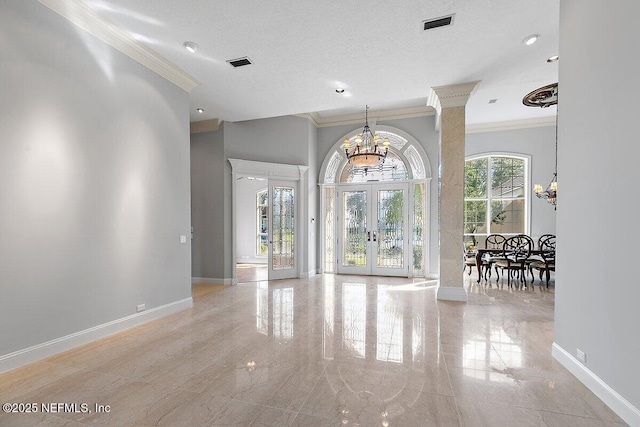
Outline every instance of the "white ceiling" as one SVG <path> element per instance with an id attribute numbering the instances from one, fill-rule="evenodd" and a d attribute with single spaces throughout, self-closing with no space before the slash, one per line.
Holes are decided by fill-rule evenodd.
<path id="1" fill-rule="evenodd" d="M 372 111 L 424 106 L 431 87 L 481 80 L 467 107 L 467 124 L 478 125 L 498 122 L 536 120 L 555 115 L 555 111 L 522 106 L 522 97 L 537 88 L 557 81 L 558 63 L 546 63 L 547 58 L 558 53 L 558 0 L 379 0 L 359 1 L 277 0 L 263 3 L 249 0 L 86 0 L 88 5 L 201 82 L 190 94 L 191 121 L 217 118 L 228 122 L 305 113 L 316 113 L 320 118 L 362 112 L 367 103 Z M 422 21 L 455 13 L 453 26 L 423 31 Z M 235 69 L 225 61 L 248 56 L 255 64 Z M 521 41 L 530 34 L 541 34 L 539 42 L 526 47 Z M 185 40 L 199 44 L 197 54 L 191 54 L 182 47 Z M 346 89 L 342 96 L 335 92 L 337 86 Z M 196 113 L 198 106 L 205 110 L 204 114 Z"/>

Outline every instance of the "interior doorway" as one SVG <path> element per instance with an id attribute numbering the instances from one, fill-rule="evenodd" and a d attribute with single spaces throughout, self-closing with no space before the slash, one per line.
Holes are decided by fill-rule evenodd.
<path id="1" fill-rule="evenodd" d="M 232 166 L 232 242 L 233 282 L 238 283 L 301 277 L 301 270 L 304 266 L 303 260 L 306 253 L 304 246 L 306 230 L 302 207 L 306 201 L 305 181 L 304 177 L 307 167 L 303 166 L 278 164 L 229 159 Z"/>

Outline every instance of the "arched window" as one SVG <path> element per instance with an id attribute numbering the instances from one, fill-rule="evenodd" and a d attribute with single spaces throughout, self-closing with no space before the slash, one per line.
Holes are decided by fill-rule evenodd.
<path id="1" fill-rule="evenodd" d="M 373 168 L 368 170 L 365 176 L 362 170 L 351 171 L 341 145 L 344 138 L 336 143 L 325 159 L 320 174 L 320 183 L 325 184 L 376 181 L 394 181 L 427 179 L 431 177 L 430 165 L 424 161 L 427 157 L 423 150 L 412 137 L 399 130 L 385 126 L 378 126 L 375 131 L 383 138 L 388 138 L 390 142 L 389 151 L 384 163 L 380 168 Z M 346 136 L 353 141 L 356 136 L 357 129 Z"/>
<path id="2" fill-rule="evenodd" d="M 527 210 L 528 168 L 528 158 L 514 155 L 502 154 L 493 154 L 467 159 L 465 163 L 464 208 L 464 229 L 465 243 L 467 247 L 480 245 L 484 244 L 485 237 L 490 234 L 499 233 L 507 236 L 528 233 Z"/>

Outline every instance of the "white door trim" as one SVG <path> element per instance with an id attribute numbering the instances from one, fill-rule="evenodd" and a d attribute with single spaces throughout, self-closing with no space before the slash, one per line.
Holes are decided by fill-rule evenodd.
<path id="1" fill-rule="evenodd" d="M 298 261 L 296 265 L 296 277 L 303 277 L 303 273 L 308 264 L 308 242 L 306 238 L 308 234 L 307 226 L 308 222 L 308 191 L 307 176 L 308 166 L 261 162 L 229 158 L 232 170 L 232 196 L 231 219 L 232 228 L 231 249 L 232 273 L 232 284 L 237 284 L 236 261 L 236 214 L 237 210 L 236 181 L 242 177 L 252 177 L 276 180 L 296 181 L 297 185 L 296 191 L 297 195 L 296 218 L 295 226 L 297 231 L 296 235 L 295 256 Z"/>

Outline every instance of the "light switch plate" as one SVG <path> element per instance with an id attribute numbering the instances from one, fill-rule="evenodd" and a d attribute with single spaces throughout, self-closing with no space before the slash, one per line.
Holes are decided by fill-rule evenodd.
<path id="1" fill-rule="evenodd" d="M 180 235 L 180 238 L 179 239 L 181 244 L 183 244 L 187 243 L 187 236 L 185 235 Z"/>

